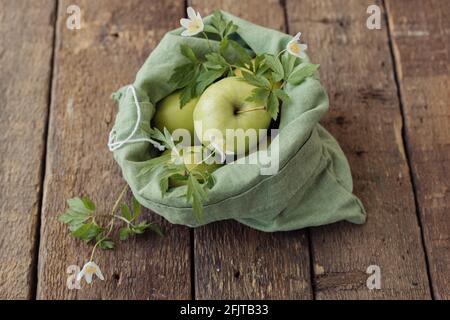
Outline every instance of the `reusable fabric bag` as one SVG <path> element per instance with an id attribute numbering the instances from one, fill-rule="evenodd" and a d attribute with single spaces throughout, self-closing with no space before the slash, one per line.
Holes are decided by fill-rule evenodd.
<path id="1" fill-rule="evenodd" d="M 114 157 L 121 169 L 134 195 L 141 204 L 162 216 L 172 223 L 194 227 L 220 220 L 233 219 L 252 228 L 268 232 L 293 230 L 311 226 L 317 226 L 344 220 L 358 224 L 364 223 L 366 215 L 360 200 L 352 194 L 352 177 L 346 157 L 336 141 L 318 122 L 328 109 L 328 97 L 317 78 L 311 77 L 296 86 L 286 84 L 285 89 L 292 101 L 282 106 L 279 128 L 279 172 L 269 176 L 261 175 L 259 164 L 241 164 L 224 165 L 213 173 L 216 183 L 208 192 L 208 199 L 204 206 L 204 218 L 201 223 L 194 217 L 192 208 L 184 195 L 187 186 L 175 188 L 162 197 L 158 179 L 153 176 L 138 176 L 146 161 L 158 155 L 154 147 L 148 142 L 127 143 L 114 151 Z M 113 130 L 115 141 L 122 141 L 131 135 L 140 116 L 133 138 L 138 139 L 147 138 L 156 103 L 176 90 L 167 83 L 176 67 L 186 62 L 180 51 L 180 44 L 188 44 L 199 56 L 208 51 L 206 39 L 181 37 L 182 28 L 167 33 L 139 71 L 133 85 L 141 108 L 139 113 L 132 93 L 124 87 L 112 95 L 118 101 L 119 109 Z M 276 54 L 285 48 L 292 37 L 283 33 L 256 25 L 222 11 L 223 18 L 230 20 L 239 27 L 237 33 L 256 54 L 265 53 Z M 205 24 L 209 23 L 211 17 L 206 17 Z"/>

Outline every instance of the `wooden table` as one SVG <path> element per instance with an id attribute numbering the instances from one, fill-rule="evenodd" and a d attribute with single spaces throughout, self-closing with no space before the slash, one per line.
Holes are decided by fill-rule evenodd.
<path id="1" fill-rule="evenodd" d="M 264 234 L 232 222 L 221 222 L 194 230 L 168 224 L 149 211 L 152 220 L 161 221 L 168 231 L 166 238 L 150 235 L 124 243 L 116 251 L 99 253 L 96 259 L 107 279 L 75 291 L 67 288 L 67 266 L 82 265 L 89 255 L 90 247 L 72 239 L 57 218 L 65 207 L 65 199 L 79 195 L 91 195 L 101 208 L 109 208 L 124 185 L 120 172 L 106 146 L 107 135 L 113 124 L 116 108 L 109 96 L 116 89 L 133 81 L 136 72 L 165 33 L 179 25 L 179 18 L 185 16 L 186 0 L 59 0 L 0 0 L 0 241 L 0 298 L 74 299 L 228 299 L 260 298 L 267 299 L 450 299 L 450 6 L 447 0 L 319 0 L 193 0 L 187 2 L 205 15 L 218 7 L 258 24 L 294 34 L 301 30 L 314 62 L 321 64 L 321 78 L 330 96 L 331 108 L 323 123 L 337 138 L 347 155 L 352 168 L 356 193 L 362 200 L 368 212 L 367 224 L 360 226 L 344 223 L 287 233 Z M 67 6 L 77 4 L 82 10 L 82 30 L 71 30 L 66 27 Z M 366 28 L 367 7 L 374 3 L 382 9 L 382 23 L 380 31 Z M 369 265 L 379 265 L 381 272 L 381 290 L 369 290 L 366 285 Z"/>

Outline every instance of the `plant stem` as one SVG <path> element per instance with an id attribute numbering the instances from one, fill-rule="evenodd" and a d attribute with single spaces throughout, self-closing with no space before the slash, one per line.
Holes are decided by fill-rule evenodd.
<path id="1" fill-rule="evenodd" d="M 129 225 L 132 223 L 123 217 L 118 215 L 114 215 L 114 217 L 125 222 L 128 226 Z"/>
<path id="2" fill-rule="evenodd" d="M 212 51 L 213 51 L 213 49 L 209 39 L 206 33 L 206 32 L 203 31 L 203 35 L 204 35 L 207 41 L 209 49 Z"/>
<path id="3" fill-rule="evenodd" d="M 249 109 L 236 111 L 236 114 L 240 114 L 253 111 L 261 110 L 265 110 L 267 108 L 263 106 L 259 107 L 257 107 Z"/>
<path id="4" fill-rule="evenodd" d="M 243 70 L 248 71 L 250 73 L 254 74 L 254 73 L 253 71 L 249 69 L 244 67 L 240 67 L 235 65 L 229 64 L 230 67 Z"/>
<path id="5" fill-rule="evenodd" d="M 282 54 L 288 50 L 286 49 L 283 50 L 278 54 L 276 58 L 278 59 L 281 55 Z"/>
<path id="6" fill-rule="evenodd" d="M 99 244 L 104 240 L 109 237 L 113 229 L 114 225 L 115 218 L 115 214 L 114 214 L 118 207 L 120 203 L 120 202 L 128 189 L 128 185 L 126 185 L 120 194 L 115 203 L 111 211 L 110 216 L 112 216 L 112 218 L 109 224 L 109 229 L 105 236 L 103 237 L 98 241 L 96 243 L 93 248 L 90 259 L 90 261 L 92 261 L 96 250 Z"/>

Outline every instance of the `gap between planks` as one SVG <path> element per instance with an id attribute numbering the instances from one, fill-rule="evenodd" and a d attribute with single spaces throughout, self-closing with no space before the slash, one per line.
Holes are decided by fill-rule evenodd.
<path id="1" fill-rule="evenodd" d="M 34 259 L 32 265 L 31 294 L 31 299 L 36 300 L 37 296 L 38 280 L 38 269 L 40 246 L 40 241 L 42 218 L 42 208 L 44 193 L 46 168 L 47 164 L 47 147 L 51 107 L 53 99 L 54 81 L 56 70 L 56 52 L 58 36 L 58 27 L 57 29 L 58 22 L 59 0 L 55 0 L 55 5 L 52 20 L 54 28 L 53 31 L 53 39 L 52 54 L 50 64 L 50 75 L 48 91 L 48 97 L 47 116 L 43 135 L 44 143 L 44 149 L 42 155 L 42 163 L 40 185 L 40 191 L 38 196 L 39 200 L 38 209 L 38 216 L 36 226 L 36 237 L 34 249 Z"/>
<path id="2" fill-rule="evenodd" d="M 381 0 L 382 2 L 386 23 L 389 51 L 393 67 L 393 72 L 397 95 L 399 103 L 399 107 L 401 116 L 402 124 L 401 134 L 403 149 L 406 150 L 405 155 L 406 162 L 408 167 L 408 171 L 412 187 L 417 221 L 420 231 L 421 241 L 424 251 L 425 262 L 428 282 L 430 290 L 431 298 L 435 301 L 435 296 L 431 278 L 431 274 L 429 260 L 428 252 L 423 230 L 423 222 L 421 218 L 417 192 L 417 183 L 415 180 L 412 169 L 411 153 L 411 149 L 409 144 L 405 126 L 406 122 L 405 116 L 404 103 L 399 76 L 398 63 L 394 53 L 392 34 L 389 10 L 385 0 Z"/>

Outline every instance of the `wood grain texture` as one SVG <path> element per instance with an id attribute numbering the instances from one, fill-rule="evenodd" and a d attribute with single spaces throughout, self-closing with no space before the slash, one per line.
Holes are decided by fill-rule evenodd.
<path id="1" fill-rule="evenodd" d="M 428 258 L 434 296 L 438 299 L 450 299 L 450 146 L 450 4 L 447 0 L 417 1 L 390 1 L 386 1 L 390 25 L 405 120 L 405 133 L 408 153 L 414 180 Z"/>
<path id="2" fill-rule="evenodd" d="M 305 231 L 300 231 L 285 233 L 268 234 L 252 230 L 235 222 L 221 222 L 195 230 L 195 293 L 197 299 L 312 299 L 312 292 L 310 278 L 308 240 Z M 227 1 L 197 0 L 189 2 L 193 7 L 206 15 L 217 9 L 221 9 L 258 24 L 280 30 L 284 30 L 285 26 L 284 11 L 279 1 L 263 1 L 259 0 L 241 1 Z"/>
<path id="3" fill-rule="evenodd" d="M 372 31 L 366 28 L 367 2 L 358 0 L 345 1 L 341 0 L 308 1 L 287 0 L 287 14 L 291 32 L 303 32 L 303 41 L 309 44 L 309 53 L 315 63 L 321 63 L 321 77 L 330 97 L 330 112 L 323 121 L 324 125 L 337 139 L 348 157 L 353 173 L 356 194 L 360 197 L 368 212 L 368 222 L 362 226 L 341 223 L 310 230 L 314 271 L 315 294 L 317 299 L 429 299 L 430 295 L 426 266 L 410 177 L 402 137 L 402 120 L 388 41 L 387 27 L 384 22 L 381 30 Z M 378 265 L 381 269 L 381 290 L 370 290 L 366 287 L 367 269 L 371 265 Z M 381 1 L 374 2 L 381 7 Z"/>
<path id="4" fill-rule="evenodd" d="M 42 178 L 42 162 L 45 146 L 45 140 L 51 72 L 51 62 L 53 43 L 55 7 L 55 0 L 47 0 L 38 2 L 0 0 L 0 130 L 1 134 L 0 143 L 0 299 L 24 299 L 32 297 L 34 289 L 35 250 L 37 238 L 38 214 L 40 205 Z"/>
<path id="5" fill-rule="evenodd" d="M 55 63 L 57 67 L 54 77 L 44 192 L 37 295 L 39 299 L 183 299 L 190 298 L 191 293 L 189 235 L 189 229 L 164 224 L 168 232 L 167 237 L 161 238 L 153 234 L 120 244 L 115 251 L 99 251 L 94 259 L 101 268 L 106 278 L 104 282 L 97 280 L 90 286 L 84 283 L 81 290 L 69 290 L 66 286 L 67 277 L 66 270 L 70 265 L 82 266 L 89 258 L 91 247 L 71 238 L 65 226 L 58 222 L 57 217 L 65 210 L 65 199 L 81 195 L 89 195 L 106 212 L 110 210 L 124 183 L 118 168 L 106 146 L 107 138 L 115 117 L 116 107 L 109 95 L 121 86 L 132 82 L 137 71 L 165 33 L 178 25 L 178 18 L 184 14 L 184 1 L 104 0 L 68 0 L 59 2 L 57 45 Z M 78 4 L 82 13 L 82 29 L 73 31 L 66 28 L 66 8 L 72 4 Z M 162 221 L 151 213 L 150 220 Z"/>

